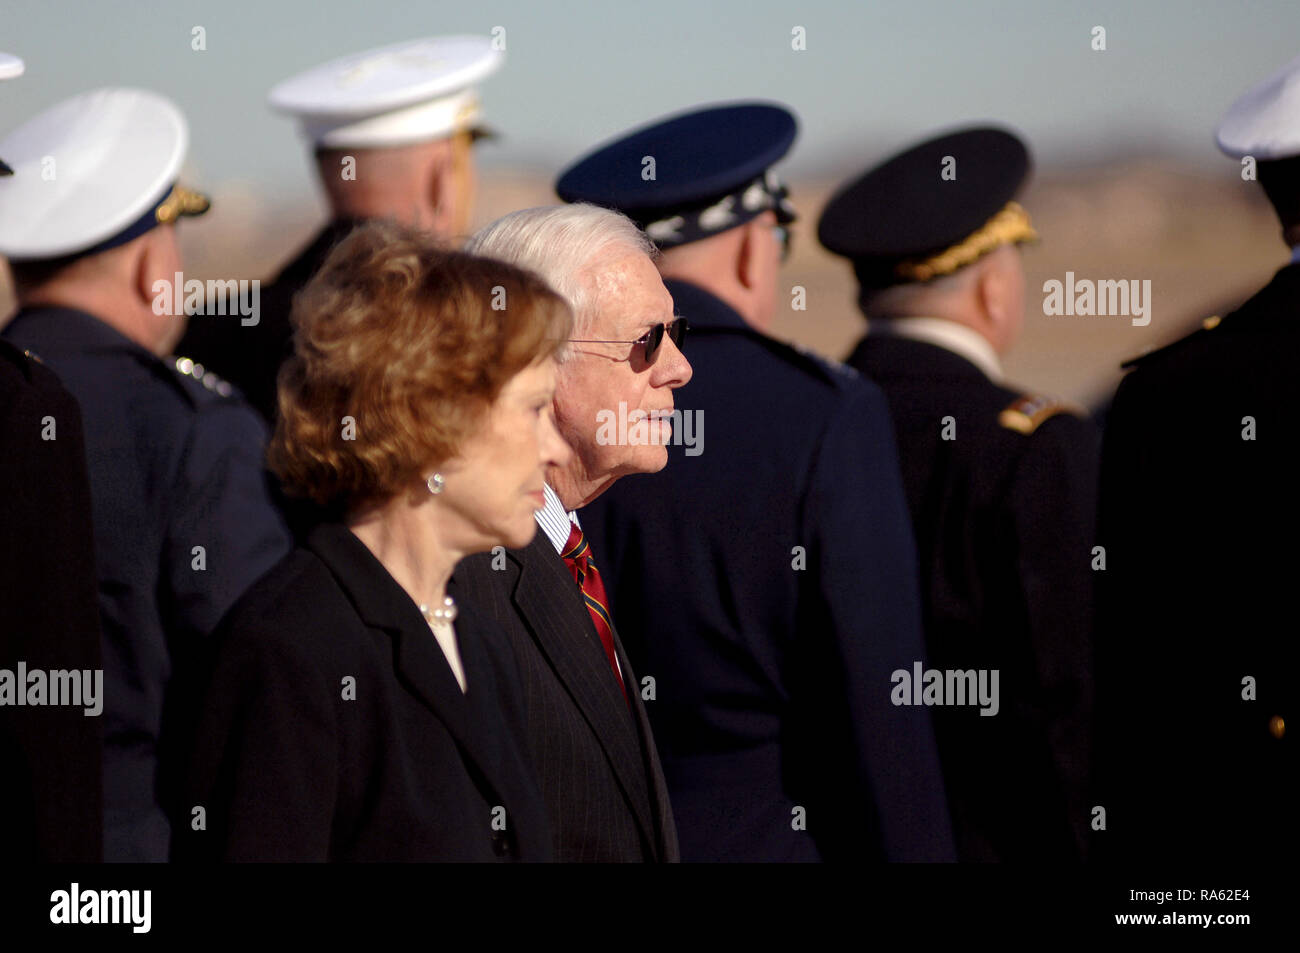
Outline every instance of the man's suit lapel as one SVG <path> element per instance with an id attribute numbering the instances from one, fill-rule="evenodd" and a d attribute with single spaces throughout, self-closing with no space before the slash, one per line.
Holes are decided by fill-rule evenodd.
<path id="1" fill-rule="evenodd" d="M 678 840 L 667 787 L 648 715 L 640 696 L 640 688 L 630 662 L 615 629 L 614 636 L 616 651 L 632 704 L 632 711 L 643 750 L 646 754 L 645 768 L 651 789 L 649 793 L 653 805 L 654 819 L 658 836 L 652 842 L 661 853 L 659 860 L 663 862 L 676 862 L 680 860 Z"/>
<path id="2" fill-rule="evenodd" d="M 617 683 L 572 575 L 545 534 L 540 531 L 525 549 L 511 552 L 521 571 L 512 598 L 521 618 L 525 621 L 538 647 L 587 720 L 611 764 L 617 780 L 630 801 L 645 840 L 660 851 L 659 823 L 652 810 L 645 782 L 649 766 L 643 761 L 637 735 L 648 738 L 648 728 L 642 733 Z M 629 680 L 627 687 L 630 694 L 637 689 L 619 645 L 619 659 Z"/>

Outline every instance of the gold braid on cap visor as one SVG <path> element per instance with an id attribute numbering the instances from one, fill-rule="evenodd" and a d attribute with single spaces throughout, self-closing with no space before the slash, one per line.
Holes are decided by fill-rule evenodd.
<path id="1" fill-rule="evenodd" d="M 197 215 L 206 212 L 211 204 L 208 197 L 198 192 L 176 185 L 155 211 L 155 217 L 158 224 L 163 225 L 173 222 L 182 215 Z"/>
<path id="2" fill-rule="evenodd" d="M 980 228 L 966 238 L 937 254 L 927 258 L 904 261 L 895 267 L 895 272 L 899 277 L 912 281 L 926 281 L 936 277 L 951 274 L 1004 244 L 1038 240 L 1038 236 L 1026 212 L 1018 203 L 1011 201 Z"/>

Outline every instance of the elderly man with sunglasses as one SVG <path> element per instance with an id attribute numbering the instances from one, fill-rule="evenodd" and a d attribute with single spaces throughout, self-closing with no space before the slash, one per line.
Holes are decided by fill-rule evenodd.
<path id="1" fill-rule="evenodd" d="M 541 531 L 528 547 L 473 556 L 458 565 L 447 590 L 461 607 L 495 623 L 499 657 L 515 659 L 517 671 L 503 673 L 507 682 L 518 680 L 516 699 L 547 807 L 557 860 L 584 862 L 665 862 L 679 859 L 675 826 L 646 708 L 654 690 L 638 680 L 611 620 L 598 552 L 586 542 L 578 512 L 624 475 L 654 472 L 665 467 L 674 390 L 689 381 L 693 370 L 679 350 L 687 324 L 673 315 L 673 301 L 654 266 L 654 245 L 623 215 L 585 204 L 520 211 L 491 224 L 472 238 L 465 250 L 528 268 L 544 277 L 574 308 L 574 331 L 560 354 L 555 399 L 548 410 L 573 452 L 570 462 L 547 472 L 543 507 L 536 515 Z M 610 413 L 627 415 L 614 440 L 600 421 Z"/>
<path id="2" fill-rule="evenodd" d="M 881 392 L 854 372 L 778 342 L 768 335 L 782 297 L 778 276 L 795 214 L 772 167 L 789 149 L 796 135 L 795 117 L 776 104 L 740 103 L 698 109 L 634 131 L 577 162 L 557 182 L 561 198 L 615 208 L 631 216 L 663 251 L 658 266 L 679 312 L 690 320 L 694 377 L 679 399 L 703 440 L 692 447 L 670 446 L 671 463 L 661 474 L 618 484 L 584 512 L 585 524 L 602 559 L 613 610 L 637 673 L 654 683 L 657 698 L 648 705 L 672 799 L 684 861 L 942 860 L 952 858 L 950 824 L 928 710 L 894 704 L 892 675 L 923 659 L 916 558 L 889 416 Z"/>

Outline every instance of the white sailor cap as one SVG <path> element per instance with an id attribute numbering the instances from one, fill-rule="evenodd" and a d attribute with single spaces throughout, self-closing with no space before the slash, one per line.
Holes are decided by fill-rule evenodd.
<path id="1" fill-rule="evenodd" d="M 1269 78 L 1252 88 L 1235 101 L 1221 120 L 1215 133 L 1220 150 L 1233 157 L 1240 158 L 1249 155 L 1260 161 L 1278 160 L 1300 155 L 1300 58 L 1296 58 Z"/>
<path id="2" fill-rule="evenodd" d="M 125 243 L 159 225 L 175 221 L 178 216 L 202 214 L 208 207 L 208 198 L 179 186 L 176 181 L 188 146 L 187 123 L 178 108 L 162 96 L 140 89 L 104 88 L 79 95 L 51 107 L 0 139 L 0 150 L 16 173 L 0 181 L 0 253 L 14 260 L 36 260 L 99 252 Z"/>
<path id="3" fill-rule="evenodd" d="M 21 75 L 24 71 L 24 63 L 20 58 L 11 54 L 0 52 L 0 80 L 4 80 L 14 78 Z"/>
<path id="4" fill-rule="evenodd" d="M 11 54 L 0 52 L 0 81 L 10 79 L 22 75 L 25 65 L 21 59 Z M 0 156 L 0 177 L 12 175 L 12 170 Z"/>
<path id="5" fill-rule="evenodd" d="M 464 130 L 478 132 L 479 104 L 475 84 L 500 68 L 505 53 L 494 48 L 492 39 L 476 36 L 449 36 L 412 40 L 342 57 L 297 75 L 274 86 L 268 100 L 274 109 L 300 118 L 305 136 L 320 148 L 386 148 L 447 137 Z"/>

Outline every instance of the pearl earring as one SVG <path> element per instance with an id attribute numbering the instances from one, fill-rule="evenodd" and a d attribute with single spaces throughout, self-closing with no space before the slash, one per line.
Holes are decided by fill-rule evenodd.
<path id="1" fill-rule="evenodd" d="M 426 484 L 431 495 L 438 495 L 443 491 L 445 483 L 444 477 L 439 473 L 434 473 L 427 479 Z"/>

